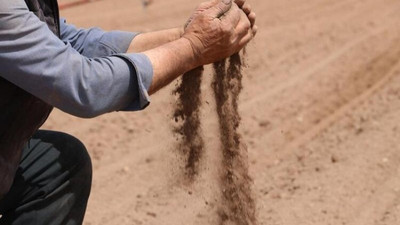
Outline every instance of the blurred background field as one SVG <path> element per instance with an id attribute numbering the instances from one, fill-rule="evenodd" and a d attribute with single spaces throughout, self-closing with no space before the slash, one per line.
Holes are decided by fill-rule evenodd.
<path id="1" fill-rule="evenodd" d="M 253 191 L 257 202 L 259 225 L 400 225 L 400 9 L 399 0 L 249 0 L 258 16 L 259 34 L 247 48 L 244 88 L 240 101 L 242 120 L 241 132 L 249 150 L 250 171 L 254 181 Z M 174 146 L 176 142 L 171 132 L 173 107 L 175 100 L 171 93 L 176 82 L 153 96 L 151 105 L 144 111 L 131 113 L 117 112 L 89 120 L 78 119 L 55 110 L 43 128 L 72 133 L 84 142 L 92 157 L 94 168 L 93 188 L 85 221 L 85 225 L 161 225 L 216 224 L 216 206 L 220 204 L 216 175 L 219 153 L 215 109 L 210 87 L 211 71 L 207 69 L 203 88 L 203 128 L 207 142 L 207 152 L 198 182 L 191 186 L 182 184 L 180 179 L 181 165 Z M 147 31 L 182 26 L 200 0 L 155 0 L 145 8 L 140 0 L 102 0 L 63 9 L 60 15 L 79 27 L 97 26 L 107 30 Z M 71 0 L 60 0 L 60 5 L 69 4 Z"/>

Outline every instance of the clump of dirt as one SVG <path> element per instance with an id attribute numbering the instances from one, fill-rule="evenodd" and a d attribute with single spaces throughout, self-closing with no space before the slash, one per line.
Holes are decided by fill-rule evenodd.
<path id="1" fill-rule="evenodd" d="M 149 5 L 153 3 L 153 0 L 142 0 L 142 6 L 145 8 L 149 6 Z"/>
<path id="2" fill-rule="evenodd" d="M 216 99 L 218 119 L 219 119 L 221 145 L 223 157 L 221 176 L 222 203 L 218 211 L 221 225 L 227 224 L 246 225 L 252 225 L 256 224 L 255 203 L 251 193 L 251 186 L 252 180 L 248 174 L 248 169 L 247 150 L 245 146 L 241 144 L 241 137 L 238 131 L 239 124 L 241 119 L 238 110 L 238 101 L 239 95 L 242 89 L 242 61 L 239 53 L 230 57 L 228 69 L 225 61 L 213 64 L 215 73 L 212 85 Z"/>
<path id="3" fill-rule="evenodd" d="M 204 141 L 201 134 L 200 114 L 201 100 L 201 83 L 203 70 L 203 67 L 199 67 L 191 71 L 190 71 L 183 75 L 181 83 L 173 93 L 178 95 L 178 103 L 174 113 L 174 120 L 179 123 L 174 130 L 175 133 L 180 136 L 180 141 L 178 148 L 184 159 L 185 163 L 185 174 L 190 181 L 193 181 L 198 173 L 200 160 L 202 157 L 204 145 Z"/>

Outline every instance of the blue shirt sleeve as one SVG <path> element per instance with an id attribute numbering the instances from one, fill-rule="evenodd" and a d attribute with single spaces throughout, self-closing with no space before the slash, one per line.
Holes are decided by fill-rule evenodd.
<path id="1" fill-rule="evenodd" d="M 87 57 L 96 57 L 109 56 L 115 54 L 122 53 L 126 53 L 132 41 L 138 33 L 119 31 L 110 31 L 106 32 L 98 28 L 91 28 L 87 29 L 77 28 L 73 25 L 67 24 L 65 19 L 61 17 L 60 22 L 60 28 L 61 40 L 67 43 L 70 43 L 72 47 L 76 50 L 81 54 Z"/>
<path id="2" fill-rule="evenodd" d="M 145 54 L 126 54 L 114 52 L 110 50 L 100 51 L 99 56 L 89 50 L 86 57 L 83 53 L 92 39 L 98 40 L 95 35 L 81 42 L 69 36 L 70 41 L 63 42 L 50 31 L 45 23 L 41 22 L 35 15 L 28 10 L 24 0 L 16 0 L 10 1 L 0 0 L 0 77 L 4 78 L 46 102 L 70 114 L 81 117 L 94 117 L 109 112 L 121 110 L 137 110 L 142 109 L 150 103 L 147 91 L 150 86 L 153 74 L 152 64 Z M 110 45 L 111 49 L 115 47 Z"/>

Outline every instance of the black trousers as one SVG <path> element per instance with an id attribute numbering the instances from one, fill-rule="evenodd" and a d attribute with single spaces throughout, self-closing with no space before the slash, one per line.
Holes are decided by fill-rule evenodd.
<path id="1" fill-rule="evenodd" d="M 91 187 L 92 169 L 90 158 L 83 144 L 75 138 L 69 135 L 63 133 L 48 131 L 38 131 L 23 150 L 23 155 L 13 184 L 9 192 L 0 202 L 0 213 L 2 217 L 0 220 L 0 225 L 81 225 L 83 220 Z"/>

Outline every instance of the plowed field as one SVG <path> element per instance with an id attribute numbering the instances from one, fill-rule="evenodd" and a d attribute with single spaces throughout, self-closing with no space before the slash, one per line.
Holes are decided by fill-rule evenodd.
<path id="1" fill-rule="evenodd" d="M 247 49 L 247 64 L 239 106 L 242 118 L 241 133 L 249 151 L 250 173 L 254 181 L 253 190 L 257 205 L 257 217 L 260 225 L 400 225 L 400 0 L 249 0 L 258 15 L 259 34 Z M 55 110 L 44 128 L 59 130 L 73 134 L 85 143 L 92 157 L 94 166 L 94 178 L 92 192 L 85 221 L 85 225 L 217 225 L 217 208 L 221 204 L 217 178 L 220 161 L 218 126 L 211 86 L 212 72 L 208 67 L 202 86 L 203 97 L 202 122 L 207 151 L 197 181 L 189 186 L 180 179 L 182 166 L 175 148 L 176 141 L 171 128 L 175 99 L 172 93 L 176 82 L 153 96 L 151 105 L 145 111 L 130 113 L 113 113 L 89 120 L 82 120 Z M 98 26 L 107 30 L 149 31 L 183 25 L 200 0 L 155 0 L 145 10 L 139 0 L 103 0 L 66 9 L 60 13 L 69 22 L 82 27 Z"/>

